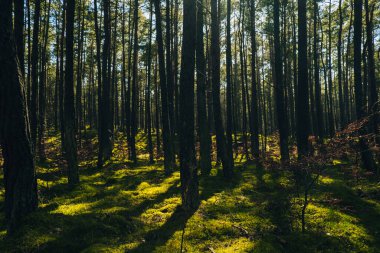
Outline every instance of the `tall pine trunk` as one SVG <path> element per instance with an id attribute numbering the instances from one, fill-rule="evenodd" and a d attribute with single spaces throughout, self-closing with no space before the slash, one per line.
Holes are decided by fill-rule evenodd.
<path id="1" fill-rule="evenodd" d="M 64 103 L 64 119 L 65 123 L 64 140 L 65 149 L 64 151 L 67 164 L 68 182 L 71 187 L 79 183 L 79 177 L 77 156 L 76 133 L 75 115 L 74 98 L 74 54 L 73 50 L 74 38 L 74 24 L 75 4 L 75 0 L 67 0 L 66 21 L 66 57 L 65 80 Z"/>
<path id="2" fill-rule="evenodd" d="M 298 154 L 299 158 L 301 158 L 309 153 L 308 140 L 309 130 L 310 126 L 309 117 L 309 103 L 308 80 L 308 75 L 307 52 L 307 28 L 306 5 L 306 0 L 298 0 L 298 80 L 297 84 L 296 105 L 297 136 L 297 142 Z"/>
<path id="3" fill-rule="evenodd" d="M 37 123 L 38 93 L 38 60 L 39 54 L 38 50 L 39 44 L 39 29 L 41 6 L 41 0 L 36 0 L 35 3 L 34 17 L 33 30 L 33 39 L 32 37 L 33 43 L 32 47 L 31 66 L 31 77 L 32 81 L 31 88 L 30 115 L 32 149 L 34 150 L 36 146 L 37 132 Z"/>
<path id="4" fill-rule="evenodd" d="M 362 76 L 362 71 L 361 67 L 362 57 L 361 51 L 362 41 L 362 16 L 363 0 L 354 0 L 354 71 L 355 93 L 356 113 L 357 119 L 360 120 L 367 115 L 366 114 L 364 108 L 363 99 Z M 363 167 L 368 170 L 375 170 L 375 164 L 373 158 L 372 152 L 368 149 L 368 145 L 366 141 L 363 137 L 360 137 L 359 143 Z M 362 128 L 359 134 L 362 135 L 366 134 L 365 128 Z"/>
<path id="5" fill-rule="evenodd" d="M 136 140 L 135 140 L 137 132 L 137 116 L 138 84 L 138 19 L 138 0 L 135 0 L 134 5 L 134 32 L 133 55 L 132 78 L 133 78 L 131 90 L 132 91 L 131 108 L 131 117 L 130 121 L 131 127 L 131 141 L 130 145 L 131 149 L 131 159 L 133 163 L 137 163 L 136 144 Z"/>
<path id="6" fill-rule="evenodd" d="M 149 30 L 149 40 L 148 44 L 147 63 L 147 77 L 146 98 L 145 105 L 146 111 L 147 133 L 148 137 L 147 138 L 147 144 L 149 155 L 149 161 L 152 165 L 154 163 L 153 152 L 152 134 L 151 125 L 151 76 L 152 54 L 152 35 L 153 17 L 152 19 L 153 13 L 153 9 L 152 2 L 150 2 L 150 9 Z"/>
<path id="7" fill-rule="evenodd" d="M 320 142 L 321 141 L 322 141 L 324 137 L 324 126 L 323 111 L 321 99 L 321 94 L 320 71 L 320 67 L 319 56 L 318 39 L 319 39 L 317 30 L 317 26 L 318 22 L 317 21 L 319 8 L 318 7 L 318 2 L 314 0 L 314 14 L 313 18 L 314 18 L 313 22 L 314 42 L 313 40 L 314 62 L 314 68 L 315 90 L 315 96 L 316 118 L 316 128 L 317 126 L 316 132 Z"/>
<path id="8" fill-rule="evenodd" d="M 256 25 L 255 18 L 256 20 L 255 12 L 256 8 L 254 0 L 251 0 L 251 10 L 250 14 L 251 22 L 251 45 L 252 49 L 251 68 L 251 116 L 249 117 L 250 129 L 251 147 L 251 151 L 255 159 L 259 159 L 259 124 L 258 101 L 258 91 L 257 87 L 256 68 Z"/>
<path id="9" fill-rule="evenodd" d="M 200 166 L 202 175 L 209 175 L 212 167 L 211 162 L 211 139 L 207 116 L 206 99 L 206 65 L 204 52 L 203 29 L 203 17 L 204 13 L 203 8 L 203 0 L 199 0 L 197 3 L 197 20 L 196 27 L 197 25 L 196 36 L 196 59 L 197 81 L 197 101 L 198 123 L 198 130 L 200 145 Z"/>
<path id="10" fill-rule="evenodd" d="M 109 72 L 110 57 L 111 49 L 110 51 L 111 37 L 111 30 L 110 9 L 110 0 L 103 0 L 104 12 L 104 29 L 105 37 L 103 46 L 102 77 L 101 90 L 101 94 L 100 121 L 99 151 L 98 158 L 98 167 L 101 168 L 105 160 L 107 160 L 111 157 L 112 153 L 112 126 L 110 110 L 110 70 Z"/>
<path id="11" fill-rule="evenodd" d="M 227 80 L 226 99 L 227 114 L 226 121 L 226 153 L 229 164 L 230 169 L 232 169 L 234 165 L 233 160 L 233 148 L 232 137 L 233 123 L 232 106 L 233 100 L 232 102 L 233 93 L 231 73 L 232 71 L 232 60 L 231 37 L 231 0 L 227 0 L 227 16 L 226 33 L 227 39 L 226 44 L 226 76 Z"/>
<path id="12" fill-rule="evenodd" d="M 194 121 L 194 74 L 195 60 L 196 38 L 193 34 L 196 34 L 196 3 L 192 0 L 184 0 L 183 41 L 181 77 L 180 78 L 180 162 L 181 164 L 180 169 L 181 185 L 182 205 L 185 210 L 191 210 L 197 208 L 199 204 L 198 179 L 195 151 Z"/>
<path id="13" fill-rule="evenodd" d="M 274 34 L 275 68 L 275 79 L 274 77 L 275 85 L 275 94 L 276 100 L 277 118 L 280 136 L 280 146 L 281 160 L 285 161 L 289 160 L 288 135 L 288 126 L 287 111 L 284 104 L 284 93 L 283 78 L 282 55 L 280 41 L 279 16 L 279 0 L 274 0 Z"/>
<path id="14" fill-rule="evenodd" d="M 156 21 L 156 34 L 158 50 L 159 70 L 160 85 L 161 89 L 162 113 L 163 138 L 164 158 L 164 163 L 165 173 L 167 174 L 171 173 L 175 166 L 173 145 L 171 136 L 170 123 L 169 108 L 168 95 L 168 91 L 165 66 L 165 60 L 163 40 L 162 31 L 162 22 L 160 6 L 160 0 L 155 0 L 154 3 L 155 7 Z"/>
<path id="15" fill-rule="evenodd" d="M 21 66 L 18 59 L 17 47 L 13 37 L 12 24 L 12 0 L 4 0 L 0 2 L 0 47 L 3 52 L 0 55 L 0 142 L 2 149 L 2 153 L 4 160 L 4 176 L 5 198 L 5 220 L 7 223 L 7 229 L 9 234 L 14 233 L 24 217 L 28 214 L 36 209 L 38 204 L 37 193 L 37 184 L 30 140 L 30 133 L 24 89 L 24 80 L 20 74 Z"/>
<path id="16" fill-rule="evenodd" d="M 171 33 L 171 18 L 170 11 L 171 9 L 170 0 L 166 0 L 166 12 L 165 10 L 166 18 L 166 34 L 165 32 L 166 38 L 165 44 L 166 48 L 166 74 L 167 82 L 166 80 L 167 92 L 167 97 L 169 117 L 169 124 L 171 139 L 171 143 L 169 143 L 172 147 L 171 146 L 172 151 L 171 153 L 172 157 L 172 161 L 175 161 L 175 151 L 176 153 L 175 143 L 176 137 L 175 139 L 176 127 L 175 121 L 174 104 L 174 78 L 173 76 L 171 46 L 172 43 L 171 38 L 172 38 Z"/>
<path id="17" fill-rule="evenodd" d="M 380 144 L 378 120 L 378 109 L 379 107 L 378 94 L 376 86 L 375 63 L 374 54 L 373 31 L 373 19 L 375 4 L 371 6 L 369 5 L 368 0 L 365 0 L 366 18 L 366 27 L 368 54 L 368 90 L 369 98 L 368 102 L 369 112 L 371 116 L 370 127 L 370 131 L 376 136 L 376 144 Z"/>
<path id="18" fill-rule="evenodd" d="M 340 128 L 344 127 L 347 121 L 345 117 L 345 110 L 343 98 L 343 86 L 342 81 L 343 83 L 342 66 L 342 43 L 343 23 L 343 22 L 342 0 L 339 0 L 339 5 L 338 9 L 339 13 L 339 20 L 338 41 L 337 47 L 338 67 L 338 82 L 339 98 L 339 102 L 340 122 Z"/>
<path id="19" fill-rule="evenodd" d="M 225 177 L 229 177 L 232 173 L 231 163 L 230 163 L 226 148 L 226 137 L 225 137 L 220 99 L 220 38 L 219 7 L 218 0 L 211 0 L 211 60 L 212 82 L 213 104 L 214 121 L 215 125 L 216 137 L 217 149 L 218 157 L 221 159 L 223 167 L 223 172 Z"/>
<path id="20" fill-rule="evenodd" d="M 41 55 L 42 56 L 41 65 L 39 88 L 39 92 L 38 121 L 38 139 L 37 143 L 38 147 L 38 154 L 40 162 L 45 162 L 46 159 L 44 142 L 45 126 L 46 101 L 46 80 L 47 76 L 46 69 L 47 54 L 48 40 L 49 27 L 50 23 L 50 18 L 51 0 L 49 1 L 45 16 L 46 22 L 45 20 L 44 40 Z"/>
<path id="21" fill-rule="evenodd" d="M 24 54 L 25 50 L 24 41 L 24 0 L 14 0 L 14 33 L 17 52 L 17 56 L 20 64 L 20 69 L 22 73 L 24 78 L 25 78 L 25 71 Z"/>

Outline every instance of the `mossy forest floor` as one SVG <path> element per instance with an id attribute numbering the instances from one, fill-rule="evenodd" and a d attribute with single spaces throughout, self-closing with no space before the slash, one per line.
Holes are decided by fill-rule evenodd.
<path id="1" fill-rule="evenodd" d="M 127 159 L 126 144 L 121 137 L 115 142 L 114 156 L 101 171 L 96 168 L 96 140 L 87 136 L 80 151 L 80 185 L 74 189 L 68 188 L 59 147 L 59 137 L 47 138 L 47 162 L 37 166 L 40 202 L 39 209 L 27 218 L 23 227 L 12 237 L 7 237 L 3 212 L 4 188 L 0 185 L 0 252 L 180 252 L 182 244 L 182 252 L 380 252 L 380 184 L 374 179 L 362 177 L 358 180 L 353 177 L 348 165 L 343 163 L 331 166 L 326 169 L 311 192 L 311 200 L 306 213 L 306 233 L 301 232 L 300 217 L 302 201 L 302 191 L 298 194 L 291 174 L 275 166 L 268 168 L 245 164 L 237 159 L 234 178 L 229 181 L 224 180 L 220 168 L 215 167 L 209 177 L 200 179 L 201 204 L 198 210 L 191 214 L 185 214 L 179 207 L 181 202 L 180 193 L 179 172 L 175 172 L 170 176 L 165 176 L 161 159 L 155 165 L 148 165 L 144 136 L 139 134 L 138 150 L 140 154 L 138 166 L 133 166 Z"/>

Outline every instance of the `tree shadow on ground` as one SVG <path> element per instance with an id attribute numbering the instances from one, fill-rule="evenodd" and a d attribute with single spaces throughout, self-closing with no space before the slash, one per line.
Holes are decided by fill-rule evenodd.
<path id="1" fill-rule="evenodd" d="M 195 214 L 197 210 L 184 211 L 181 207 L 182 206 L 178 206 L 168 220 L 164 224 L 158 228 L 150 231 L 144 236 L 144 242 L 139 245 L 135 248 L 128 252 L 151 252 L 158 247 L 165 245 L 168 240 L 172 237 L 175 232 L 182 230 L 184 230 L 189 219 Z M 232 189 L 236 187 L 242 179 L 241 172 L 237 172 L 239 173 L 235 173 L 233 177 L 227 180 L 222 175 L 222 173 L 219 173 L 215 176 L 200 177 L 200 201 L 206 200 L 212 196 L 216 193 L 220 192 L 227 189 Z M 243 168 L 239 166 L 234 170 L 237 171 Z M 224 180 L 224 184 L 220 184 L 220 180 Z"/>
<path id="2" fill-rule="evenodd" d="M 319 203 L 323 206 L 328 208 L 332 208 L 350 216 L 357 218 L 358 224 L 362 225 L 373 239 L 373 243 L 375 248 L 380 249 L 380 222 L 373 222 L 380 217 L 380 212 L 376 205 L 367 200 L 363 197 L 361 197 L 350 188 L 346 184 L 345 182 L 338 180 L 334 180 L 331 184 L 319 185 L 318 188 L 321 192 L 326 192 L 330 193 L 332 198 L 339 200 L 339 201 L 335 206 L 325 202 Z"/>
<path id="3" fill-rule="evenodd" d="M 252 192 L 248 193 L 248 197 L 249 197 L 260 205 L 263 205 L 263 210 L 272 223 L 275 227 L 273 232 L 277 235 L 284 235 L 288 234 L 291 230 L 291 222 L 290 218 L 291 214 L 291 206 L 290 199 L 291 189 L 287 188 L 280 182 L 281 176 L 281 171 L 277 170 L 270 169 L 266 169 L 262 166 L 258 166 L 253 170 L 253 174 L 256 176 L 257 182 L 256 186 L 257 192 Z M 261 194 L 257 194 L 258 191 Z"/>

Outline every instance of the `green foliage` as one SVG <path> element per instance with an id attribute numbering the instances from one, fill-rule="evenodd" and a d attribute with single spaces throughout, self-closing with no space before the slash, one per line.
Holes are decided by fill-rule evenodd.
<path id="1" fill-rule="evenodd" d="M 67 189 L 65 175 L 54 160 L 38 167 L 38 181 L 40 192 L 40 209 L 27 218 L 23 227 L 11 238 L 6 237 L 3 214 L 0 215 L 0 252 L 179 252 L 183 235 L 185 252 L 375 252 L 379 248 L 380 212 L 379 184 L 363 179 L 357 183 L 346 172 L 343 165 L 338 161 L 322 175 L 316 187 L 311 194 L 312 200 L 307 210 L 306 219 L 306 233 L 301 233 L 299 217 L 302 197 L 298 195 L 291 174 L 277 169 L 268 169 L 237 163 L 235 176 L 228 182 L 224 180 L 219 169 L 214 167 L 210 176 L 200 178 L 200 195 L 202 200 L 199 209 L 191 214 L 184 213 L 181 208 L 179 172 L 175 172 L 170 176 L 165 176 L 162 164 L 148 165 L 144 156 L 144 145 L 140 142 L 141 153 L 139 166 L 131 167 L 129 162 L 122 153 L 125 143 L 117 141 L 114 159 L 100 172 L 96 167 L 96 161 L 88 160 L 81 161 L 81 183 L 76 189 Z M 50 138 L 48 143 L 55 153 L 59 145 L 54 138 Z M 144 133 L 139 133 L 138 140 L 145 139 Z M 3 200 L 3 191 L 0 196 Z"/>

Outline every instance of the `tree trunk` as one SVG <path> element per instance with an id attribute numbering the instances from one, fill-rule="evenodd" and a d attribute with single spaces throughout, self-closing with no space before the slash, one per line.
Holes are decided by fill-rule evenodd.
<path id="1" fill-rule="evenodd" d="M 343 22 L 342 1 L 343 0 L 339 0 L 339 8 L 338 6 L 339 14 L 339 21 L 338 42 L 337 46 L 338 62 L 338 80 L 339 98 L 339 102 L 340 122 L 340 128 L 342 129 L 345 125 L 347 121 L 345 117 L 345 110 L 343 98 L 343 91 L 342 78 L 343 80 L 342 73 L 342 43 L 343 23 Z"/>
<path id="2" fill-rule="evenodd" d="M 214 116 L 215 129 L 216 133 L 216 138 L 218 157 L 221 159 L 223 167 L 223 172 L 225 177 L 230 177 L 232 173 L 231 163 L 228 156 L 226 148 L 226 142 L 223 125 L 221 108 L 220 97 L 220 38 L 219 7 L 218 0 L 211 0 L 211 50 L 212 80 L 212 84 Z"/>
<path id="3" fill-rule="evenodd" d="M 308 140 L 309 130 L 310 126 L 309 117 L 309 103 L 308 80 L 307 50 L 307 28 L 306 5 L 306 1 L 302 0 L 298 0 L 298 76 L 296 100 L 296 107 L 297 129 L 297 140 L 298 154 L 299 158 L 301 158 L 309 153 Z"/>
<path id="4" fill-rule="evenodd" d="M 81 144 L 81 139 L 82 119 L 82 80 L 83 76 L 82 72 L 83 66 L 83 58 L 82 54 L 84 50 L 83 51 L 84 35 L 84 27 L 85 23 L 84 16 L 85 16 L 83 12 L 84 12 L 85 3 L 84 1 L 80 0 L 78 6 L 78 22 L 79 20 L 78 29 L 78 39 L 77 62 L 77 67 L 76 76 L 77 80 L 76 85 L 76 126 L 78 134 L 78 141 L 80 146 Z M 83 1 L 83 8 L 82 7 L 82 1 Z"/>
<path id="5" fill-rule="evenodd" d="M 40 20 L 41 4 L 40 0 L 36 0 L 35 3 L 34 21 L 33 26 L 33 39 L 32 37 L 33 43 L 32 47 L 31 66 L 32 64 L 31 77 L 32 80 L 30 109 L 31 113 L 30 117 L 31 119 L 31 138 L 33 152 L 36 146 L 37 130 L 37 116 L 38 82 L 38 60 L 39 54 L 38 50 L 39 44 L 39 24 Z"/>
<path id="6" fill-rule="evenodd" d="M 329 12 L 328 33 L 328 55 L 327 53 L 328 61 L 328 93 L 327 95 L 329 99 L 328 98 L 329 106 L 328 115 L 329 129 L 329 133 L 330 137 L 333 137 L 335 133 L 334 117 L 333 108 L 333 93 L 332 72 L 332 32 L 331 25 L 332 21 L 331 6 L 331 0 L 330 0 L 329 5 Z"/>
<path id="7" fill-rule="evenodd" d="M 284 95 L 283 78 L 282 55 L 280 41 L 279 16 L 279 0 L 274 0 L 274 39 L 275 61 L 275 91 L 276 101 L 277 117 L 280 136 L 280 146 L 281 160 L 285 161 L 289 160 L 288 135 L 288 124 L 287 113 L 286 109 L 284 105 Z"/>
<path id="8" fill-rule="evenodd" d="M 260 155 L 259 146 L 259 112 L 257 84 L 256 71 L 256 24 L 255 20 L 256 16 L 255 12 L 256 12 L 255 0 L 251 0 L 251 44 L 252 48 L 251 69 L 252 79 L 251 94 L 252 98 L 251 105 L 251 116 L 249 117 L 250 121 L 251 139 L 251 151 L 255 159 L 259 159 L 259 153 Z"/>
<path id="9" fill-rule="evenodd" d="M 21 223 L 23 217 L 36 209 L 38 204 L 36 176 L 30 140 L 30 133 L 24 89 L 24 81 L 20 75 L 21 69 L 18 59 L 18 54 L 13 36 L 12 25 L 12 0 L 5 0 L 0 2 L 0 47 L 3 52 L 0 55 L 0 140 L 4 162 L 5 212 L 5 219 L 7 223 L 7 229 L 9 234 L 13 233 Z"/>
<path id="10" fill-rule="evenodd" d="M 159 70 L 160 84 L 161 90 L 162 112 L 163 139 L 164 159 L 164 163 L 165 173 L 167 174 L 171 173 L 175 166 L 175 161 L 173 160 L 174 154 L 171 135 L 170 124 L 169 110 L 167 81 L 166 76 L 165 63 L 164 48 L 163 44 L 162 27 L 162 21 L 160 7 L 160 0 L 154 0 L 155 7 L 156 21 L 156 33 L 158 50 Z"/>
<path id="11" fill-rule="evenodd" d="M 361 67 L 362 56 L 361 53 L 362 25 L 362 16 L 363 0 L 354 0 L 354 71 L 355 93 L 356 111 L 357 119 L 360 120 L 366 115 L 364 108 L 363 99 L 362 78 Z M 369 149 L 365 139 L 361 136 L 359 143 L 363 167 L 368 170 L 375 170 L 375 165 L 372 153 Z M 363 127 L 359 133 L 361 135 L 366 134 L 366 130 Z"/>
<path id="12" fill-rule="evenodd" d="M 59 94 L 59 115 L 61 139 L 61 150 L 63 154 L 64 152 L 64 133 L 65 129 L 64 124 L 65 126 L 64 115 L 64 83 L 65 79 L 64 66 L 64 52 L 65 52 L 64 48 L 66 24 L 66 1 L 64 1 L 62 7 L 63 8 L 62 15 L 62 26 L 60 40 L 60 73 Z"/>
<path id="13" fill-rule="evenodd" d="M 75 1 L 76 0 L 67 0 L 67 8 L 66 15 L 67 19 L 66 26 L 66 60 L 65 83 L 64 110 L 65 131 L 64 135 L 65 151 L 65 155 L 67 163 L 68 181 L 69 185 L 73 186 L 79 183 L 79 177 L 77 155 L 77 148 L 75 134 L 76 127 L 75 120 L 74 93 L 74 71 L 73 69 L 74 61 L 73 59 L 74 29 Z"/>
<path id="14" fill-rule="evenodd" d="M 146 110 L 147 132 L 148 137 L 147 138 L 147 143 L 149 155 L 149 160 L 150 164 L 154 164 L 153 152 L 153 148 L 151 128 L 151 66 L 152 60 L 151 62 L 152 56 L 152 32 L 153 17 L 152 19 L 153 13 L 153 9 L 152 2 L 150 2 L 150 8 L 149 35 L 148 51 L 147 58 L 147 79 L 146 98 L 146 102 L 145 106 Z"/>
<path id="15" fill-rule="evenodd" d="M 134 33 L 133 62 L 132 71 L 133 78 L 132 87 L 131 114 L 131 118 L 130 122 L 131 126 L 131 141 L 130 145 L 131 149 L 131 159 L 136 165 L 137 161 L 136 146 L 135 140 L 137 132 L 137 117 L 138 83 L 138 19 L 138 0 L 135 0 L 134 5 Z"/>
<path id="16" fill-rule="evenodd" d="M 227 85 L 226 96 L 227 117 L 226 122 L 226 152 L 227 158 L 230 164 L 228 166 L 233 170 L 234 163 L 233 159 L 232 136 L 233 123 L 232 106 L 232 91 L 233 93 L 232 84 L 231 74 L 232 66 L 232 60 L 231 37 L 231 0 L 227 0 L 227 15 L 226 34 L 227 38 L 226 47 L 226 76 L 227 80 L 226 81 Z"/>
<path id="17" fill-rule="evenodd" d="M 25 78 L 25 72 L 24 53 L 25 49 L 24 42 L 24 0 L 13 0 L 14 4 L 14 33 L 17 52 L 17 56 L 20 64 L 20 69 L 22 73 L 24 78 Z"/>
<path id="18" fill-rule="evenodd" d="M 365 0 L 366 18 L 366 27 L 368 54 L 368 89 L 369 97 L 368 104 L 369 112 L 371 116 L 370 131 L 376 136 L 376 143 L 380 145 L 379 140 L 380 140 L 379 136 L 378 115 L 378 110 L 379 106 L 378 99 L 378 94 L 376 86 L 375 63 L 374 54 L 373 31 L 373 18 L 375 3 L 370 6 L 367 0 Z"/>
<path id="19" fill-rule="evenodd" d="M 110 57 L 110 46 L 111 42 L 110 25 L 110 0 L 104 0 L 103 4 L 104 6 L 104 25 L 105 37 L 103 47 L 102 77 L 101 102 L 100 124 L 101 132 L 99 139 L 98 167 L 100 168 L 103 166 L 103 162 L 111 157 L 112 153 L 112 137 L 112 123 L 110 119 L 110 73 L 109 69 Z"/>
<path id="20" fill-rule="evenodd" d="M 38 124 L 38 143 L 37 141 L 38 147 L 38 154 L 40 162 L 45 162 L 46 159 L 44 142 L 45 124 L 46 102 L 46 70 L 47 52 L 49 27 L 50 23 L 50 18 L 51 0 L 50 0 L 46 11 L 45 18 L 46 18 L 44 36 L 44 41 L 42 50 L 41 55 L 42 56 L 41 65 L 42 65 L 40 73 L 39 91 Z"/>
<path id="21" fill-rule="evenodd" d="M 166 0 L 166 34 L 165 32 L 166 38 L 165 44 L 166 48 L 166 73 L 167 82 L 166 80 L 168 102 L 169 124 L 171 138 L 172 142 L 168 144 L 172 145 L 171 150 L 172 148 L 172 161 L 175 161 L 175 143 L 176 137 L 175 139 L 176 127 L 175 123 L 174 104 L 174 86 L 173 82 L 174 82 L 172 65 L 171 42 L 171 23 L 170 12 L 171 8 L 170 1 Z"/>
<path id="22" fill-rule="evenodd" d="M 206 99 L 206 65 L 204 53 L 203 28 L 203 0 L 199 0 L 197 3 L 197 28 L 196 32 L 197 36 L 196 47 L 197 85 L 197 101 L 198 123 L 198 131 L 200 143 L 200 166 L 202 175 L 209 175 L 212 167 L 211 162 L 211 139 L 208 122 L 207 116 Z"/>
<path id="23" fill-rule="evenodd" d="M 315 93 L 316 119 L 316 128 L 317 126 L 316 132 L 320 142 L 322 142 L 324 137 L 324 126 L 323 111 L 321 99 L 321 90 L 320 77 L 319 72 L 320 74 L 320 68 L 318 45 L 318 37 L 317 26 L 318 22 L 317 21 L 319 9 L 318 6 L 318 2 L 315 0 L 314 3 L 314 20 L 313 24 L 314 40 L 313 46 L 314 56 L 314 69 L 315 89 Z"/>
<path id="24" fill-rule="evenodd" d="M 182 204 L 185 210 L 193 210 L 197 208 L 199 204 L 198 181 L 196 160 L 195 153 L 194 118 L 194 76 L 196 39 L 194 35 L 196 32 L 196 5 L 195 1 L 189 0 L 184 0 L 183 38 L 182 63 L 180 83 L 180 150 L 180 168 Z"/>

